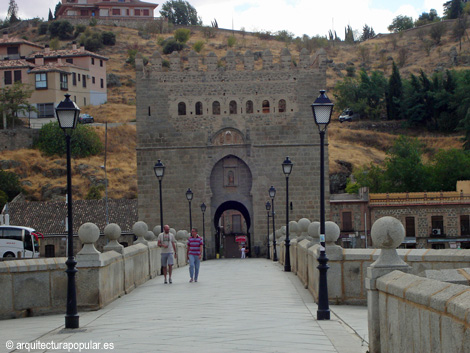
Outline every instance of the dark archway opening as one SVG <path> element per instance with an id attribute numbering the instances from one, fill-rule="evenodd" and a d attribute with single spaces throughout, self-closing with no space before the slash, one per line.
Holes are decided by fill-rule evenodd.
<path id="1" fill-rule="evenodd" d="M 251 256 L 251 238 L 250 234 L 251 224 L 251 217 L 246 207 L 242 203 L 235 201 L 226 201 L 219 206 L 216 211 L 213 219 L 216 232 L 215 243 L 216 253 L 230 258 L 239 257 L 240 253 L 239 254 L 238 246 L 243 244 L 243 236 L 247 237 L 246 238 L 245 244 L 250 251 L 248 252 L 248 256 Z M 230 223 L 224 222 L 221 219 L 224 215 L 232 217 Z M 240 215 L 240 225 L 237 224 L 238 215 Z"/>

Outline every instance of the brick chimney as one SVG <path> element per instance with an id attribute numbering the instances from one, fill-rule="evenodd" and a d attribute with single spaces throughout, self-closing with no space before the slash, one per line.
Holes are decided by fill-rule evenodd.
<path id="1" fill-rule="evenodd" d="M 8 39 L 9 35 L 8 37 L 8 33 L 9 32 L 5 31 L 3 33 L 3 38 L 4 40 Z"/>
<path id="2" fill-rule="evenodd" d="M 39 66 L 43 66 L 44 64 L 44 56 L 42 55 L 36 55 L 35 58 L 35 65 Z"/>
<path id="3" fill-rule="evenodd" d="M 50 48 L 48 44 L 47 45 L 46 43 L 44 52 L 48 54 L 49 52 L 50 54 Z"/>
<path id="4" fill-rule="evenodd" d="M 77 46 L 76 41 L 73 41 L 72 44 L 72 48 L 73 50 L 77 50 Z"/>

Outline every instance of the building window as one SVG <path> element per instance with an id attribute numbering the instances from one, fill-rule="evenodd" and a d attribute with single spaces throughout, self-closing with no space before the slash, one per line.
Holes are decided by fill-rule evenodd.
<path id="1" fill-rule="evenodd" d="M 203 113 L 203 106 L 201 102 L 197 102 L 195 106 L 196 114 L 197 115 L 202 115 Z"/>
<path id="2" fill-rule="evenodd" d="M 88 105 L 87 104 L 86 97 L 84 97 L 84 106 Z"/>
<path id="3" fill-rule="evenodd" d="M 104 79 L 100 79 L 100 87 L 103 88 L 104 88 Z"/>
<path id="4" fill-rule="evenodd" d="M 283 99 L 282 98 L 279 102 L 278 112 L 281 113 L 287 112 L 286 111 L 286 101 Z"/>
<path id="5" fill-rule="evenodd" d="M 63 90 L 67 90 L 68 88 L 68 75 L 63 73 L 61 73 L 60 76 L 60 89 Z"/>
<path id="6" fill-rule="evenodd" d="M 67 58 L 66 61 L 68 63 L 73 64 L 73 58 Z"/>
<path id="7" fill-rule="evenodd" d="M 179 104 L 178 102 L 178 115 L 186 115 L 186 104 L 184 102 L 180 102 Z"/>
<path id="8" fill-rule="evenodd" d="M 12 72 L 10 71 L 4 71 L 4 84 L 7 85 L 12 84 Z"/>
<path id="9" fill-rule="evenodd" d="M 270 104 L 268 100 L 264 100 L 262 103 L 262 109 L 263 113 L 269 113 L 270 111 Z"/>
<path id="10" fill-rule="evenodd" d="M 78 82 L 82 81 L 81 80 L 81 75 L 80 74 L 76 75 L 78 76 Z"/>
<path id="11" fill-rule="evenodd" d="M 52 103 L 44 103 L 40 104 L 37 104 L 38 116 L 39 118 L 52 117 L 54 116 L 54 104 Z"/>
<path id="12" fill-rule="evenodd" d="M 10 57 L 14 57 L 19 55 L 19 47 L 7 47 L 7 56 Z"/>
<path id="13" fill-rule="evenodd" d="M 461 215 L 460 218 L 460 224 L 461 232 L 461 236 L 469 236 L 470 234 L 470 216 L 468 215 Z"/>
<path id="14" fill-rule="evenodd" d="M 231 101 L 229 105 L 229 110 L 230 114 L 237 114 L 237 103 L 235 101 Z"/>
<path id="15" fill-rule="evenodd" d="M 406 217 L 405 219 L 405 223 L 406 237 L 415 237 L 415 217 Z"/>
<path id="16" fill-rule="evenodd" d="M 86 75 L 82 75 L 82 84 L 83 88 L 86 88 Z"/>
<path id="17" fill-rule="evenodd" d="M 76 73 L 72 73 L 72 76 L 73 86 L 76 86 L 77 84 L 77 77 Z"/>
<path id="18" fill-rule="evenodd" d="M 343 212 L 342 215 L 342 231 L 353 231 L 352 220 L 352 212 Z"/>
<path id="19" fill-rule="evenodd" d="M 134 12 L 135 17 L 136 16 L 140 16 L 141 14 L 141 10 L 139 9 L 135 9 Z"/>
<path id="20" fill-rule="evenodd" d="M 246 102 L 246 113 L 248 114 L 252 114 L 253 112 L 253 102 L 250 100 Z"/>
<path id="21" fill-rule="evenodd" d="M 91 58 L 91 64 L 94 65 L 95 63 L 95 62 L 94 58 Z"/>
<path id="22" fill-rule="evenodd" d="M 88 10 L 80 10 L 80 16 L 88 16 Z"/>
<path id="23" fill-rule="evenodd" d="M 15 70 L 14 73 L 14 82 L 21 82 L 22 80 L 22 74 L 21 70 Z"/>
<path id="24" fill-rule="evenodd" d="M 51 244 L 47 244 L 49 245 L 45 245 L 45 256 L 46 258 L 55 257 L 55 246 Z"/>
<path id="25" fill-rule="evenodd" d="M 130 16 L 130 10 L 128 9 L 126 9 L 126 15 L 129 16 Z"/>
<path id="26" fill-rule="evenodd" d="M 112 9 L 112 15 L 115 16 L 120 16 L 121 14 L 121 13 L 120 9 Z"/>
<path id="27" fill-rule="evenodd" d="M 220 103 L 218 101 L 214 101 L 216 102 L 213 102 L 212 107 L 212 111 L 213 115 L 220 115 Z"/>
<path id="28" fill-rule="evenodd" d="M 47 89 L 48 85 L 47 84 L 47 73 L 39 73 L 37 74 L 36 75 L 36 89 Z"/>
<path id="29" fill-rule="evenodd" d="M 438 237 L 444 235 L 444 223 L 443 216 L 432 216 L 431 218 L 431 222 L 432 226 L 431 235 L 434 236 Z"/>
<path id="30" fill-rule="evenodd" d="M 92 77 L 92 84 L 95 84 L 95 77 Z"/>
<path id="31" fill-rule="evenodd" d="M 144 9 L 143 11 L 142 9 L 143 15 L 144 16 L 149 16 L 150 14 L 148 9 Z"/>
<path id="32" fill-rule="evenodd" d="M 100 60 L 100 67 L 103 67 L 103 60 Z"/>

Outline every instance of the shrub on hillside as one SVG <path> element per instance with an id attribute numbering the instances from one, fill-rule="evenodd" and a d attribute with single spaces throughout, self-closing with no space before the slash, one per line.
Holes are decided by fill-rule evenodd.
<path id="1" fill-rule="evenodd" d="M 163 53 L 166 54 L 170 54 L 174 51 L 181 51 L 184 47 L 184 45 L 173 38 L 168 38 L 170 39 L 165 40 L 163 44 Z"/>
<path id="2" fill-rule="evenodd" d="M 189 29 L 181 28 L 179 29 L 177 29 L 174 33 L 174 37 L 176 40 L 177 41 L 184 44 L 185 43 L 189 40 L 191 32 Z"/>
<path id="3" fill-rule="evenodd" d="M 18 175 L 12 172 L 5 171 L 0 169 L 0 191 L 3 191 L 4 194 L 6 194 L 7 201 L 10 201 L 16 196 L 23 191 L 23 190 L 20 184 L 20 180 Z"/>
<path id="4" fill-rule="evenodd" d="M 200 53 L 203 48 L 205 43 L 203 42 L 205 41 L 200 40 L 198 41 L 196 41 L 193 45 L 193 49 L 198 53 Z"/>
<path id="5" fill-rule="evenodd" d="M 107 75 L 107 87 L 118 87 L 122 86 L 122 84 L 118 75 L 112 73 Z"/>
<path id="6" fill-rule="evenodd" d="M 81 24 L 77 24 L 75 27 L 74 37 L 76 38 L 77 37 L 82 33 L 84 33 L 87 27 L 85 25 Z"/>
<path id="7" fill-rule="evenodd" d="M 71 135 L 71 153 L 74 158 L 82 158 L 92 156 L 101 153 L 103 147 L 98 135 L 91 127 L 79 124 L 78 123 L 76 128 Z M 40 129 L 38 138 L 34 141 L 34 148 L 38 149 L 47 155 L 66 155 L 66 144 L 63 131 L 59 126 L 58 122 L 51 122 L 46 124 Z"/>
<path id="8" fill-rule="evenodd" d="M 58 21 L 53 21 L 49 26 L 49 30 L 51 37 L 51 38 L 58 37 L 62 40 L 65 40 L 73 38 L 74 28 L 74 26 L 69 22 L 65 20 L 62 20 Z"/>
<path id="9" fill-rule="evenodd" d="M 41 23 L 39 26 L 38 30 L 38 34 L 40 35 L 44 35 L 47 34 L 49 26 L 49 24 L 47 23 Z"/>
<path id="10" fill-rule="evenodd" d="M 112 46 L 116 44 L 116 35 L 111 31 L 107 31 L 102 33 L 102 41 L 104 45 L 108 45 Z"/>

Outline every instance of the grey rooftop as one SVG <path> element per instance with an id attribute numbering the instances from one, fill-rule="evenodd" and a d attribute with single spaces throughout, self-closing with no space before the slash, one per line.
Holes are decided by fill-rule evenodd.
<path id="1" fill-rule="evenodd" d="M 71 350 L 66 346 L 59 349 L 30 349 L 30 352 L 79 352 L 78 344 L 82 344 L 81 352 L 108 352 L 248 352 L 323 353 L 327 352 L 350 353 L 363 353 L 367 351 L 367 308 L 358 306 L 331 306 L 331 321 L 316 321 L 317 307 L 309 293 L 294 274 L 284 272 L 281 265 L 265 259 L 231 259 L 227 260 L 213 260 L 202 262 L 198 283 L 189 283 L 188 267 L 173 269 L 173 284 L 163 284 L 163 277 L 159 276 L 138 287 L 128 295 L 123 296 L 101 310 L 89 312 L 80 312 L 80 328 L 76 330 L 64 329 L 64 315 L 53 315 L 0 321 L 0 352 L 28 352 L 27 346 L 18 346 L 27 343 L 41 345 L 66 343 L 75 345 Z M 108 343 L 108 350 L 103 348 Z"/>

